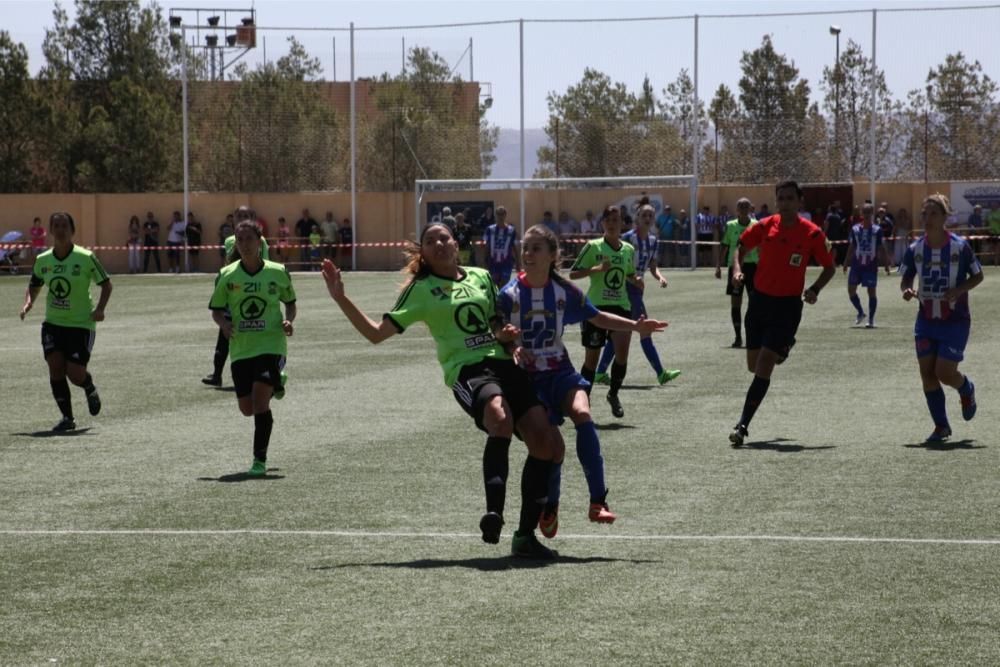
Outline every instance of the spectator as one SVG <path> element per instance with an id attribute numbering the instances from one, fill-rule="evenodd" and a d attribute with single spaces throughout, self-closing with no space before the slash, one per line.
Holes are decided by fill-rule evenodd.
<path id="1" fill-rule="evenodd" d="M 228 264 L 225 247 L 225 239 L 235 234 L 235 223 L 233 214 L 228 214 L 223 222 L 220 226 L 218 232 L 218 239 L 220 247 L 219 251 L 222 258 L 222 264 L 224 265 Z"/>
<path id="2" fill-rule="evenodd" d="M 349 218 L 344 218 L 339 229 L 341 266 L 339 268 L 353 270 L 353 229 Z"/>
<path id="3" fill-rule="evenodd" d="M 721 238 L 723 232 L 730 219 L 735 219 L 728 212 L 728 208 L 726 205 L 722 205 L 719 210 L 719 214 L 716 219 L 716 227 L 718 235 Z"/>
<path id="4" fill-rule="evenodd" d="M 322 257 L 322 243 L 323 239 L 319 225 L 314 225 L 308 237 L 310 262 L 308 268 L 311 271 L 318 271 Z"/>
<path id="5" fill-rule="evenodd" d="M 580 223 L 580 233 L 585 236 L 592 235 L 597 235 L 601 233 L 599 222 L 594 219 L 592 210 L 588 209 L 585 213 L 584 219 Z"/>
<path id="6" fill-rule="evenodd" d="M 991 203 L 991 211 L 986 217 L 985 221 L 988 228 L 988 232 L 991 237 L 991 242 L 994 254 L 994 266 L 996 266 L 1000 257 L 1000 201 L 995 201 Z"/>
<path id="7" fill-rule="evenodd" d="M 711 208 L 706 205 L 696 217 L 695 224 L 696 228 L 697 252 L 699 266 L 707 266 L 710 260 L 714 266 L 718 252 L 718 248 L 712 244 L 718 241 L 719 237 L 717 219 L 711 215 Z"/>
<path id="8" fill-rule="evenodd" d="M 678 263 L 683 262 L 684 265 L 689 264 L 690 258 L 691 221 L 685 209 L 681 209 L 675 227 L 675 240 L 680 242 L 676 243 L 675 254 Z"/>
<path id="9" fill-rule="evenodd" d="M 757 216 L 757 220 L 762 220 L 770 216 L 771 214 L 768 207 L 767 203 L 762 203 Z"/>
<path id="10" fill-rule="evenodd" d="M 889 220 L 893 227 L 895 226 L 895 217 L 891 214 L 889 206 L 887 202 L 883 201 L 879 205 L 881 209 L 885 211 L 885 217 Z"/>
<path id="11" fill-rule="evenodd" d="M 186 224 L 179 211 L 174 211 L 172 220 L 168 228 L 167 247 L 168 266 L 170 273 L 180 273 L 179 261 L 180 253 L 180 248 L 184 246 Z"/>
<path id="12" fill-rule="evenodd" d="M 458 247 L 458 261 L 460 266 L 467 266 L 471 257 L 471 248 L 472 228 L 466 221 L 466 217 L 464 213 L 459 213 L 455 215 L 456 223 L 454 237 Z"/>
<path id="13" fill-rule="evenodd" d="M 883 241 L 887 248 L 892 246 L 894 231 L 894 221 L 885 208 L 880 207 L 876 212 L 875 223 L 881 228 Z"/>
<path id="14" fill-rule="evenodd" d="M 983 226 L 984 221 L 982 211 L 982 206 L 978 204 L 974 206 L 973 211 L 968 217 L 967 222 L 968 227 L 973 228 L 979 228 Z"/>
<path id="15" fill-rule="evenodd" d="M 481 263 L 477 255 L 481 254 L 480 248 L 482 245 L 482 240 L 485 234 L 485 230 L 496 222 L 493 206 L 488 206 L 485 210 L 482 216 L 479 217 L 472 226 L 472 245 L 470 259 L 470 265 L 479 266 Z M 483 262 L 486 262 L 484 257 Z"/>
<path id="16" fill-rule="evenodd" d="M 128 265 L 129 273 L 132 274 L 138 273 L 141 265 L 141 242 L 140 238 L 141 232 L 141 225 L 139 216 L 133 215 L 130 219 L 128 226 L 128 241 L 127 239 Z M 40 220 L 36 217 L 36 221 Z"/>
<path id="17" fill-rule="evenodd" d="M 846 255 L 846 244 L 842 242 L 847 236 L 849 229 L 842 218 L 835 203 L 829 206 L 823 225 L 823 230 L 829 240 L 833 245 L 833 250 L 835 266 L 842 265 Z"/>
<path id="18" fill-rule="evenodd" d="M 562 254 L 567 258 L 575 258 L 578 246 L 579 224 L 568 215 L 567 211 L 561 211 L 559 215 L 557 226 L 558 226 L 560 243 L 562 250 Z"/>
<path id="19" fill-rule="evenodd" d="M 43 226 L 40 217 L 35 217 L 29 232 L 31 243 L 32 255 L 37 256 L 46 250 L 47 246 L 46 238 L 47 234 L 47 229 Z M 137 222 L 139 220 L 135 218 Z"/>
<path id="20" fill-rule="evenodd" d="M 620 206 L 620 211 L 622 223 L 622 234 L 632 230 L 634 221 L 629 212 L 628 206 L 624 204 Z"/>
<path id="21" fill-rule="evenodd" d="M 442 222 L 446 225 L 454 232 L 455 226 L 455 219 L 453 215 L 450 207 L 446 206 L 442 209 Z"/>
<path id="22" fill-rule="evenodd" d="M 340 241 L 339 226 L 332 211 L 327 211 L 324 220 L 320 226 L 324 241 L 324 256 L 336 261 L 337 255 L 337 245 Z"/>
<path id="23" fill-rule="evenodd" d="M 251 208 L 249 211 L 251 218 L 261 233 L 262 238 L 267 238 L 269 235 L 268 226 L 265 219 L 257 214 L 256 210 Z"/>
<path id="24" fill-rule="evenodd" d="M 674 266 L 675 253 L 674 232 L 676 221 L 670 205 L 665 205 L 662 211 L 657 217 L 655 221 L 656 228 L 659 241 L 658 246 L 658 267 L 664 267 Z"/>
<path id="25" fill-rule="evenodd" d="M 554 219 L 551 211 L 545 211 L 543 214 L 543 218 L 541 224 L 558 236 L 559 234 L 559 229 L 558 225 Z"/>
<path id="26" fill-rule="evenodd" d="M 279 217 L 277 234 L 276 253 L 279 262 L 285 263 L 287 260 L 289 240 L 291 231 L 284 217 Z"/>
<path id="27" fill-rule="evenodd" d="M 319 223 L 311 217 L 309 209 L 306 208 L 302 210 L 302 215 L 295 225 L 295 230 L 296 242 L 300 247 L 299 258 L 304 267 L 308 260 L 309 254 L 309 249 L 307 243 L 308 237 L 311 232 L 312 228 Z"/>
<path id="28" fill-rule="evenodd" d="M 187 252 L 191 263 L 191 268 L 195 271 L 199 271 L 199 248 L 202 243 L 202 237 L 203 231 L 201 223 L 195 219 L 194 213 L 189 211 L 185 231 L 188 248 Z"/>
<path id="29" fill-rule="evenodd" d="M 143 242 L 145 250 L 144 255 L 143 273 L 148 272 L 149 262 L 151 256 L 155 259 L 156 271 L 161 272 L 162 270 L 159 253 L 160 233 L 160 224 L 156 221 L 153 212 L 147 212 L 147 217 L 142 227 L 144 240 Z"/>

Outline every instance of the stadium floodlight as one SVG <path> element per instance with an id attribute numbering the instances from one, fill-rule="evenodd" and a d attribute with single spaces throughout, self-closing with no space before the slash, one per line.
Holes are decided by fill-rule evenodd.
<path id="1" fill-rule="evenodd" d="M 206 45 L 209 47 L 216 47 L 218 43 L 218 35 L 206 35 L 205 37 Z"/>
<path id="2" fill-rule="evenodd" d="M 218 15 L 207 17 L 207 22 L 209 26 L 214 27 L 218 26 L 220 19 L 221 18 Z"/>
<path id="3" fill-rule="evenodd" d="M 237 34 L 230 34 L 226 36 L 226 42 L 227 46 L 232 47 L 236 46 L 237 38 Z"/>
<path id="4" fill-rule="evenodd" d="M 829 26 L 829 31 L 831 35 L 837 36 L 841 33 L 841 29 L 840 26 L 834 25 Z"/>
<path id="5" fill-rule="evenodd" d="M 502 199 L 508 202 L 518 195 L 510 191 L 546 191 L 543 196 L 548 207 L 550 196 L 565 197 L 575 202 L 565 208 L 585 208 L 575 203 L 581 201 L 601 201 L 603 205 L 627 205 L 633 208 L 641 196 L 648 195 L 658 213 L 664 204 L 671 203 L 675 211 L 687 206 L 692 224 L 697 210 L 698 179 L 692 175 L 650 175 L 652 176 L 556 178 L 507 179 L 499 178 L 475 179 L 419 179 L 415 181 L 414 214 L 416 239 L 428 221 L 422 211 L 423 205 L 433 203 L 424 199 L 431 198 L 436 202 L 446 201 L 450 204 Z M 521 199 L 521 209 L 519 213 L 508 204 L 510 222 L 518 228 L 522 237 L 526 228 L 538 221 L 524 219 L 532 213 L 526 210 L 526 197 Z M 695 268 L 697 253 L 684 251 L 690 258 L 691 268 Z M 692 239 L 679 240 L 681 244 L 693 243 L 695 226 L 691 224 Z M 591 205 L 595 213 L 599 213 L 597 205 Z"/>
<path id="6" fill-rule="evenodd" d="M 179 28 L 182 24 L 182 17 L 178 16 L 173 16 L 173 15 L 169 17 L 169 24 L 171 28 Z"/>

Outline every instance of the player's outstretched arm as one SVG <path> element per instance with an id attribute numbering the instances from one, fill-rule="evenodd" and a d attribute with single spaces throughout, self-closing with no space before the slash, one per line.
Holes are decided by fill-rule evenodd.
<path id="1" fill-rule="evenodd" d="M 620 331 L 635 332 L 644 335 L 662 331 L 668 326 L 667 322 L 663 321 L 648 319 L 633 320 L 625 318 L 606 312 L 600 312 L 589 321 L 598 327 L 609 330 Z"/>
<path id="2" fill-rule="evenodd" d="M 375 322 L 362 312 L 346 295 L 340 269 L 329 259 L 324 259 L 322 267 L 322 274 L 327 286 L 328 292 L 357 331 L 373 344 L 377 344 L 398 333 L 390 320 L 384 319 L 380 322 Z"/>

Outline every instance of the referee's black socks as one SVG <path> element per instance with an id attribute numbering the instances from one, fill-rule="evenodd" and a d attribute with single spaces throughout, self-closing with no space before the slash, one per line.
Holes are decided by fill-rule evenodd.
<path id="1" fill-rule="evenodd" d="M 739 423 L 746 427 L 748 426 L 768 390 L 770 382 L 770 378 L 764 378 L 754 375 L 754 378 L 748 390 L 746 397 L 742 415 Z"/>
<path id="2" fill-rule="evenodd" d="M 73 419 L 73 414 L 70 390 L 69 384 L 66 378 L 59 380 L 50 380 L 50 384 L 53 396 L 63 416 L 69 419 Z"/>
<path id="3" fill-rule="evenodd" d="M 269 442 L 273 426 L 273 418 L 272 413 L 269 409 L 267 412 L 254 414 L 254 420 L 255 426 L 253 442 L 253 448 L 254 458 L 261 461 L 266 461 Z"/>
<path id="4" fill-rule="evenodd" d="M 508 454 L 511 438 L 491 436 L 487 438 L 483 456 L 483 474 L 487 512 L 494 512 L 502 516 L 505 504 L 506 485 L 509 474 L 509 463 Z"/>

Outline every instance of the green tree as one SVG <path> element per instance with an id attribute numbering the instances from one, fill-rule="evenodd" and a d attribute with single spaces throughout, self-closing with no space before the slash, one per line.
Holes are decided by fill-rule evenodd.
<path id="1" fill-rule="evenodd" d="M 997 110 L 997 84 L 986 74 L 978 61 L 970 62 L 960 53 L 947 55 L 944 63 L 929 71 L 927 78 L 932 112 L 932 144 L 940 162 L 951 167 L 939 177 L 950 179 L 995 178 L 998 172 L 996 151 L 984 155 L 984 148 L 995 142 L 1000 126 L 1000 114 Z"/>
<path id="2" fill-rule="evenodd" d="M 682 68 L 673 82 L 669 83 L 663 91 L 663 96 L 658 105 L 664 119 L 674 126 L 679 134 L 680 143 L 677 147 L 677 165 L 674 171 L 689 174 L 694 171 L 692 146 L 697 146 L 704 157 L 705 151 L 704 142 L 707 123 L 704 104 L 700 99 L 696 109 L 694 103 L 694 84 L 687 69 Z"/>
<path id="3" fill-rule="evenodd" d="M 731 182 L 739 179 L 740 166 L 745 158 L 737 152 L 740 143 L 738 139 L 741 126 L 739 105 L 731 90 L 724 84 L 720 84 L 709 105 L 707 115 L 711 122 L 713 134 L 712 148 L 705 172 L 707 178 L 717 182 Z"/>
<path id="4" fill-rule="evenodd" d="M 23 192 L 30 188 L 31 179 L 30 158 L 36 125 L 32 110 L 35 105 L 35 92 L 29 78 L 27 50 L 24 45 L 13 41 L 7 31 L 0 31 L 0 99 L 5 100 L 0 106 L 0 192 Z"/>
<path id="5" fill-rule="evenodd" d="M 141 7 L 138 1 L 104 2 L 97 0 L 75 0 L 76 20 L 71 23 L 65 10 L 57 4 L 54 10 L 54 28 L 47 30 L 43 47 L 46 62 L 39 75 L 39 117 L 49 132 L 42 133 L 39 159 L 55 163 L 39 170 L 41 188 L 77 191 L 139 191 L 178 188 L 180 180 L 181 157 L 179 89 L 170 74 L 176 67 L 176 56 L 170 47 L 167 27 L 158 6 Z"/>

